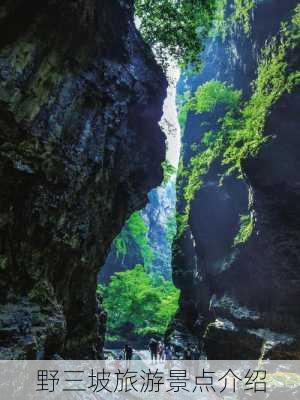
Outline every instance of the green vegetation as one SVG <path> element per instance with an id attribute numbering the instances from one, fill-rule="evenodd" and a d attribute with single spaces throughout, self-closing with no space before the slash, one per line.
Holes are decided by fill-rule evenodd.
<path id="1" fill-rule="evenodd" d="M 116 238 L 114 244 L 115 244 L 118 256 L 125 256 L 127 252 L 127 243 L 134 242 L 138 248 L 141 256 L 144 262 L 145 267 L 148 268 L 152 261 L 154 257 L 153 251 L 149 243 L 148 234 L 148 228 L 144 220 L 139 212 L 134 212 L 131 216 L 127 222 L 125 227 L 122 231 L 120 235 Z"/>
<path id="2" fill-rule="evenodd" d="M 183 197 L 186 202 L 186 206 L 184 214 L 177 216 L 179 234 L 183 232 L 186 226 L 190 208 L 190 204 L 196 193 L 202 185 L 204 176 L 208 173 L 210 167 L 214 160 L 218 158 L 224 150 L 224 143 L 223 130 L 218 131 L 213 129 L 208 131 L 204 134 L 200 148 L 199 153 L 192 157 L 187 168 L 180 168 L 180 174 L 185 180 Z M 221 106 L 223 114 L 227 111 L 227 118 L 237 112 L 241 99 L 241 92 L 236 90 L 221 82 L 212 80 L 199 87 L 194 97 L 188 100 L 190 109 L 196 113 L 213 112 L 217 106 Z M 195 150 L 198 148 L 194 145 Z"/>
<path id="3" fill-rule="evenodd" d="M 234 0 L 234 11 L 231 16 L 230 19 L 230 23 L 234 25 L 235 24 L 239 24 L 243 27 L 244 31 L 246 34 L 250 33 L 251 29 L 250 22 L 250 14 L 253 9 L 255 6 L 255 0 Z"/>
<path id="4" fill-rule="evenodd" d="M 169 217 L 166 224 L 166 238 L 169 243 L 172 244 L 174 237 L 176 233 L 177 228 L 176 219 L 176 214 L 174 211 L 174 214 Z"/>
<path id="5" fill-rule="evenodd" d="M 297 16 L 300 12 L 300 6 L 298 6 L 291 25 L 283 24 L 282 26 L 280 39 L 273 38 L 263 50 L 260 59 L 258 66 L 258 77 L 253 86 L 254 89 L 253 94 L 249 101 L 244 104 L 239 114 L 234 119 L 229 115 L 224 116 L 223 131 L 228 134 L 228 140 L 226 144 L 226 150 L 224 154 L 223 162 L 230 166 L 228 172 L 238 171 L 241 172 L 241 160 L 245 158 L 249 155 L 255 156 L 262 144 L 271 138 L 263 135 L 266 120 L 272 106 L 284 93 L 291 92 L 296 85 L 300 83 L 300 71 L 290 72 L 287 58 L 288 52 L 295 48 L 299 43 L 300 39 L 299 30 L 299 18 L 297 22 Z"/>
<path id="6" fill-rule="evenodd" d="M 231 9 L 226 11 L 229 2 L 225 0 L 135 0 L 135 12 L 140 24 L 140 30 L 146 41 L 155 48 L 157 56 L 162 60 L 162 64 L 168 64 L 168 58 L 172 55 L 182 67 L 191 64 L 199 68 L 201 65 L 199 55 L 203 49 L 203 44 L 207 36 L 221 36 L 224 38 L 228 32 L 237 26 L 241 26 L 245 34 L 249 34 L 251 30 L 250 20 L 251 12 L 256 5 L 255 0 L 233 0 L 233 5 Z M 225 16 L 229 11 L 229 15 Z"/>
<path id="7" fill-rule="evenodd" d="M 124 238 L 125 235 L 122 235 L 122 233 L 115 239 L 114 243 L 116 248 L 117 254 L 117 256 L 120 257 L 125 256 L 127 253 L 127 247 L 126 242 Z"/>
<path id="8" fill-rule="evenodd" d="M 186 123 L 188 113 L 191 107 L 190 101 L 192 97 L 191 92 L 189 91 L 185 91 L 183 95 L 177 95 L 177 100 L 178 118 L 179 124 L 182 132 L 184 128 Z"/>
<path id="9" fill-rule="evenodd" d="M 255 0 L 234 0 L 231 10 L 226 10 L 228 2 L 227 0 L 218 0 L 217 2 L 213 20 L 213 26 L 210 32 L 210 36 L 214 37 L 221 36 L 224 40 L 227 34 L 238 26 L 242 28 L 243 32 L 247 35 L 249 35 L 251 31 L 250 18 L 252 10 L 255 8 L 256 4 Z M 225 17 L 226 12 L 230 13 Z"/>
<path id="10" fill-rule="evenodd" d="M 164 63 L 166 62 L 171 54 L 181 65 L 196 64 L 200 64 L 199 55 L 202 50 L 202 45 L 204 40 L 207 36 L 209 31 L 218 0 L 139 0 L 135 0 L 135 12 L 140 21 L 140 29 L 145 39 L 150 45 L 155 47 L 158 55 Z"/>
<path id="11" fill-rule="evenodd" d="M 300 25 L 300 4 L 296 9 L 292 22 L 283 24 L 281 30 L 279 38 L 273 38 L 266 46 L 261 53 L 257 71 L 258 73 L 257 79 L 253 82 L 253 93 L 248 101 L 243 101 L 241 93 L 225 83 L 212 80 L 199 87 L 194 96 L 188 99 L 187 108 L 197 113 L 214 112 L 221 117 L 211 125 L 203 136 L 198 154 L 191 158 L 188 166 L 180 169 L 180 175 L 185 179 L 183 196 L 186 203 L 186 207 L 184 213 L 178 216 L 179 234 L 183 232 L 187 223 L 190 207 L 190 203 L 202 185 L 205 177 L 214 161 L 218 161 L 225 165 L 223 177 L 227 174 L 236 174 L 240 179 L 242 176 L 241 163 L 243 159 L 256 155 L 262 144 L 271 139 L 271 132 L 266 135 L 264 131 L 266 120 L 273 105 L 284 93 L 291 92 L 296 85 L 300 83 L 300 72 L 290 70 L 287 58 L 290 51 L 296 48 L 300 41 L 299 29 Z"/>
<path id="12" fill-rule="evenodd" d="M 158 334 L 163 335 L 171 319 L 174 315 L 177 309 L 179 296 L 179 292 L 170 281 L 166 281 L 160 276 L 155 274 L 149 275 L 143 266 L 138 265 L 133 269 L 123 272 L 117 273 L 112 277 L 108 286 L 99 285 L 98 291 L 104 299 L 104 306 L 108 313 L 108 336 L 112 339 L 118 340 L 120 336 L 125 337 L 129 334 L 133 333 L 141 336 L 149 334 Z"/>
<path id="13" fill-rule="evenodd" d="M 253 218 L 251 214 L 244 214 L 240 216 L 240 229 L 234 240 L 234 246 L 236 246 L 240 244 L 246 243 L 250 236 L 251 236 L 253 229 Z"/>
<path id="14" fill-rule="evenodd" d="M 197 113 L 210 112 L 214 111 L 217 105 L 221 105 L 225 106 L 225 109 L 233 111 L 237 110 L 240 101 L 241 95 L 241 91 L 234 90 L 223 83 L 216 80 L 212 80 L 207 82 L 200 86 L 197 90 L 194 98 L 190 101 L 190 105 L 191 109 Z"/>
<path id="15" fill-rule="evenodd" d="M 167 160 L 165 160 L 162 164 L 163 169 L 164 173 L 164 177 L 162 185 L 165 186 L 166 186 L 169 181 L 176 172 L 176 168 Z"/>

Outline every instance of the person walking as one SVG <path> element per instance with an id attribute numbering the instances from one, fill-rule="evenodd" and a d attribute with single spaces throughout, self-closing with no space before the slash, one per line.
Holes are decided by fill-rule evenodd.
<path id="1" fill-rule="evenodd" d="M 127 344 L 126 344 L 123 351 L 125 360 L 127 361 L 131 361 L 133 353 L 133 351 L 132 347 L 131 347 Z"/>
<path id="2" fill-rule="evenodd" d="M 190 344 L 188 343 L 186 348 L 184 350 L 184 360 L 192 360 L 193 358 L 193 354 Z"/>
<path id="3" fill-rule="evenodd" d="M 166 360 L 169 361 L 173 359 L 173 349 L 171 345 L 170 344 L 166 344 L 164 349 L 165 357 Z"/>
<path id="4" fill-rule="evenodd" d="M 163 361 L 164 359 L 164 345 L 160 340 L 158 344 L 158 349 L 159 361 Z"/>
<path id="5" fill-rule="evenodd" d="M 193 348 L 192 353 L 192 359 L 195 360 L 200 360 L 201 354 L 201 353 L 198 346 L 196 344 Z"/>
<path id="6" fill-rule="evenodd" d="M 151 358 L 152 362 L 154 359 L 156 362 L 157 358 L 158 348 L 158 344 L 156 340 L 152 338 L 149 342 L 149 350 L 151 354 Z"/>

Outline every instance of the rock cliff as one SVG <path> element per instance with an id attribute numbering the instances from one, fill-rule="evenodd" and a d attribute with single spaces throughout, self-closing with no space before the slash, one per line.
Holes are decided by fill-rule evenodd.
<path id="1" fill-rule="evenodd" d="M 262 142 L 255 154 L 248 154 L 241 160 L 240 175 L 227 172 L 223 157 L 229 145 L 225 136 L 225 146 L 219 155 L 210 165 L 207 171 L 198 177 L 202 182 L 196 190 L 187 209 L 186 187 L 192 170 L 191 159 L 196 164 L 195 152 L 202 155 L 207 130 L 217 130 L 225 111 L 220 107 L 201 113 L 189 112 L 184 131 L 181 159 L 182 165 L 178 180 L 178 199 L 177 208 L 179 216 L 188 210 L 187 223 L 179 232 L 173 247 L 173 275 L 176 286 L 181 289 L 180 308 L 168 334 L 179 345 L 189 342 L 199 344 L 204 354 L 213 359 L 299 358 L 300 354 L 299 326 L 300 264 L 299 242 L 300 238 L 299 179 L 300 141 L 298 133 L 300 121 L 296 109 L 300 106 L 296 85 L 288 91 L 283 91 L 272 103 L 267 110 L 262 131 Z M 280 25 L 291 20 L 297 1 L 272 1 L 255 1 L 246 20 L 236 21 L 223 38 L 216 37 L 208 41 L 203 57 L 206 66 L 200 74 L 182 79 L 179 89 L 182 93 L 188 89 L 194 93 L 199 86 L 211 80 L 217 80 L 242 93 L 242 101 L 250 101 L 255 89 L 253 83 L 263 71 L 262 63 L 266 54 L 263 49 L 286 31 L 288 25 Z M 285 52 L 287 67 L 285 75 L 299 69 L 299 41 Z M 225 19 L 229 20 L 234 2 L 229 0 Z M 270 67 L 267 73 L 273 78 L 277 76 Z M 242 137 L 241 143 L 235 142 L 236 148 L 243 146 Z M 259 108 L 253 121 L 259 120 Z M 279 91 L 281 83 L 276 81 Z M 269 90 L 265 87 L 266 97 Z"/>
<path id="2" fill-rule="evenodd" d="M 107 255 L 110 244 L 132 212 L 145 206 L 148 192 L 160 184 L 163 175 L 161 165 L 165 157 L 165 139 L 158 125 L 162 112 L 167 83 L 150 50 L 143 42 L 133 23 L 133 1 L 103 0 L 43 1 L 3 1 L 0 7 L 0 307 L 0 358 L 100 358 L 102 349 L 106 316 L 96 298 L 97 274 Z"/>

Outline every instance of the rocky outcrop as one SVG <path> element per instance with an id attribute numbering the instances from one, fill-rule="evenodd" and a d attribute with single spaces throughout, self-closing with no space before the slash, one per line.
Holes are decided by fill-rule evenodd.
<path id="1" fill-rule="evenodd" d="M 242 164 L 243 180 L 232 175 L 226 176 L 221 187 L 219 182 L 225 166 L 216 159 L 204 178 L 204 182 L 191 203 L 187 228 L 176 239 L 173 249 L 173 275 L 176 286 L 181 289 L 180 308 L 168 334 L 179 345 L 188 341 L 199 344 L 206 356 L 212 359 L 300 358 L 300 345 L 299 334 L 300 263 L 299 242 L 300 235 L 299 182 L 299 116 L 296 111 L 299 106 L 299 95 L 295 91 L 282 95 L 269 112 L 264 129 L 264 136 L 271 135 L 273 139 L 262 145 L 256 157 L 247 157 Z M 214 79 L 229 83 L 243 92 L 244 100 L 250 97 L 253 88 L 250 83 L 257 77 L 258 57 L 267 40 L 278 33 L 281 22 L 289 19 L 297 2 L 292 0 L 284 2 L 274 0 L 257 3 L 250 16 L 251 30 L 247 35 L 237 25 L 223 41 L 219 39 L 210 40 L 204 55 L 205 67 L 200 75 L 188 79 L 189 86 L 193 91 L 204 82 Z M 193 143 L 200 143 L 209 123 L 217 123 L 220 116 L 218 108 L 212 113 L 195 114 L 189 113 L 183 139 L 182 161 L 183 167 L 187 166 L 194 153 L 190 148 Z M 252 232 L 243 243 L 236 244 L 235 240 L 240 228 L 240 216 L 248 212 L 252 220 Z M 178 212 L 182 213 L 186 205 L 183 195 L 185 180 L 180 178 L 178 182 Z M 289 71 L 299 69 L 299 48 L 289 54 Z"/>
<path id="2" fill-rule="evenodd" d="M 0 259 L 0 358 L 97 358 L 101 356 L 106 316 L 96 298 L 97 272 L 104 261 L 113 238 L 119 233 L 124 222 L 132 212 L 145 206 L 148 192 L 162 181 L 161 163 L 166 155 L 164 137 L 158 125 L 162 112 L 162 105 L 166 89 L 166 82 L 149 49 L 142 40 L 133 23 L 133 1 L 106 0 L 101 3 L 94 1 L 25 1 L 2 2 L 0 9 Z"/>

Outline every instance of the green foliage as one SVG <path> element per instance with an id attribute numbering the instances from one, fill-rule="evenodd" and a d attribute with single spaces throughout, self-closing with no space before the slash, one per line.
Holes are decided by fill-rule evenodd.
<path id="1" fill-rule="evenodd" d="M 253 231 L 253 218 L 251 214 L 242 214 L 244 215 L 240 215 L 240 228 L 234 240 L 234 246 L 236 246 L 240 244 L 246 243 Z"/>
<path id="2" fill-rule="evenodd" d="M 127 253 L 127 247 L 126 242 L 121 233 L 115 240 L 114 242 L 118 258 L 126 255 Z"/>
<path id="3" fill-rule="evenodd" d="M 255 6 L 255 0 L 234 0 L 234 11 L 231 16 L 230 21 L 231 24 L 239 24 L 243 27 L 245 34 L 249 34 L 251 30 L 250 21 L 250 14 L 253 9 Z"/>
<path id="4" fill-rule="evenodd" d="M 190 146 L 191 151 L 193 152 L 197 152 L 199 149 L 199 148 L 198 144 L 194 143 L 193 142 Z"/>
<path id="5" fill-rule="evenodd" d="M 134 334 L 143 335 L 150 333 L 164 334 L 165 331 L 171 319 L 174 315 L 177 309 L 179 296 L 179 292 L 170 281 L 166 281 L 160 276 L 147 274 L 143 266 L 138 265 L 133 269 L 123 272 L 117 273 L 112 277 L 108 286 L 100 288 L 99 289 L 104 298 L 104 306 L 108 314 L 108 332 L 109 336 L 117 337 L 122 332 L 126 331 L 126 327 L 130 326 Z"/>
<path id="6" fill-rule="evenodd" d="M 181 95 L 177 95 L 177 100 L 178 118 L 179 124 L 181 128 L 182 132 L 184 128 L 186 123 L 188 113 L 191 108 L 191 102 L 192 96 L 190 91 L 186 91 Z"/>
<path id="7" fill-rule="evenodd" d="M 169 243 L 172 244 L 174 237 L 176 233 L 177 228 L 176 217 L 176 212 L 167 219 L 166 226 L 166 238 Z"/>
<path id="8" fill-rule="evenodd" d="M 248 101 L 242 101 L 242 93 L 223 83 L 213 80 L 199 87 L 194 98 L 189 99 L 189 106 L 195 113 L 214 112 L 217 105 L 222 105 L 223 116 L 204 134 L 199 152 L 190 159 L 190 164 L 180 173 L 185 179 L 183 196 L 186 202 L 184 213 L 179 216 L 178 223 L 182 225 L 178 227 L 178 232 L 182 233 L 186 226 L 190 209 L 190 204 L 196 193 L 200 188 L 213 162 L 217 159 L 226 166 L 225 175 L 234 173 L 242 178 L 241 161 L 250 156 L 255 156 L 263 143 L 271 139 L 270 134 L 266 135 L 264 131 L 266 121 L 272 106 L 284 93 L 291 92 L 296 85 L 300 83 L 300 71 L 290 71 L 287 59 L 287 55 L 299 45 L 300 39 L 299 29 L 300 21 L 300 4 L 296 9 L 291 23 L 286 23 L 281 26 L 280 38 L 273 38 L 266 46 L 261 53 L 257 71 L 258 73 L 257 79 L 253 82 L 253 93 Z"/>
<path id="9" fill-rule="evenodd" d="M 263 135 L 266 120 L 272 106 L 284 93 L 291 92 L 296 85 L 299 84 L 299 71 L 293 72 L 289 72 L 287 57 L 288 53 L 299 45 L 299 34 L 294 33 L 299 30 L 296 17 L 299 13 L 300 7 L 297 7 L 296 12 L 291 24 L 282 26 L 281 35 L 279 39 L 273 38 L 262 51 L 258 67 L 258 76 L 253 85 L 253 94 L 248 102 L 245 103 L 238 116 L 234 118 L 228 114 L 224 117 L 223 129 L 228 135 L 228 140 L 226 144 L 226 149 L 224 153 L 223 162 L 229 165 L 228 173 L 234 171 L 241 172 L 241 161 L 250 155 L 255 156 L 262 144 L 271 138 Z"/>
<path id="10" fill-rule="evenodd" d="M 136 14 L 139 19 L 141 24 L 140 29 L 145 39 L 150 45 L 155 47 L 160 58 L 165 62 L 171 54 L 181 65 L 196 64 L 200 64 L 199 55 L 202 50 L 202 44 L 208 33 L 216 6 L 216 0 L 135 0 L 135 7 Z"/>
<path id="11" fill-rule="evenodd" d="M 300 38 L 300 33 L 299 29 L 300 25 L 300 4 L 298 4 L 295 9 L 294 15 L 292 17 L 292 25 L 290 28 L 290 33 L 288 33 L 286 34 L 291 36 L 293 41 L 298 41 Z M 289 28 L 287 24 L 283 24 L 283 28 L 281 29 L 286 30 L 286 28 L 289 32 Z"/>
<path id="12" fill-rule="evenodd" d="M 148 233 L 148 228 L 144 220 L 139 212 L 134 212 L 130 218 L 127 223 L 128 229 L 133 239 L 139 248 L 142 259 L 143 257 L 145 267 L 148 267 L 151 263 L 154 257 L 152 248 L 149 244 Z"/>
<path id="13" fill-rule="evenodd" d="M 212 24 L 213 26 L 210 32 L 210 36 L 214 37 L 216 36 L 220 36 L 224 39 L 228 33 L 238 26 L 240 26 L 243 30 L 246 35 L 250 35 L 251 29 L 250 18 L 252 10 L 255 8 L 256 4 L 255 0 L 233 0 L 233 5 L 229 11 L 229 15 L 226 15 L 228 11 L 227 7 L 228 5 L 228 0 L 218 0 L 216 6 L 216 10 L 214 14 L 213 22 Z"/>
<path id="14" fill-rule="evenodd" d="M 143 259 L 145 267 L 149 267 L 154 257 L 153 251 L 149 243 L 148 234 L 148 228 L 144 220 L 139 212 L 134 212 L 128 220 L 120 235 L 116 238 L 114 243 L 116 247 L 117 255 L 120 256 L 125 256 L 128 250 L 128 245 L 130 242 L 134 242 L 138 248 L 141 256 Z"/>
<path id="15" fill-rule="evenodd" d="M 164 177 L 162 185 L 165 186 L 166 186 L 169 181 L 176 172 L 176 168 L 167 160 L 165 160 L 162 164 L 163 169 L 164 173 Z"/>
<path id="16" fill-rule="evenodd" d="M 213 112 L 217 105 L 224 105 L 226 109 L 233 111 L 237 109 L 241 96 L 241 92 L 233 89 L 221 82 L 216 80 L 212 80 L 207 82 L 200 86 L 197 90 L 194 98 L 190 101 L 191 109 L 197 113 L 209 112 Z"/>
<path id="17" fill-rule="evenodd" d="M 190 203 L 188 203 L 185 208 L 184 213 L 178 213 L 176 214 L 177 228 L 177 236 L 180 237 L 186 230 L 188 226 L 188 219 L 190 211 Z"/>
<path id="18" fill-rule="evenodd" d="M 212 37 L 220 36 L 223 38 L 225 37 L 227 30 L 227 23 L 225 17 L 225 12 L 227 1 L 228 0 L 218 0 L 217 2 L 213 20 L 212 24 L 212 28 L 209 33 L 209 36 Z"/>
<path id="19" fill-rule="evenodd" d="M 193 199 L 195 194 L 203 184 L 201 177 L 206 175 L 213 161 L 220 155 L 224 148 L 223 144 L 224 144 L 222 133 L 211 130 L 204 134 L 202 141 L 204 148 L 197 154 L 191 158 L 189 167 L 188 168 L 188 177 L 184 192 L 184 196 L 189 208 L 189 204 Z M 233 89 L 229 86 L 219 81 L 212 80 L 204 84 L 197 89 L 194 99 L 191 100 L 192 108 L 196 113 L 209 112 L 213 112 L 217 105 L 222 105 L 225 111 L 231 114 L 237 111 L 241 96 L 241 92 Z"/>

